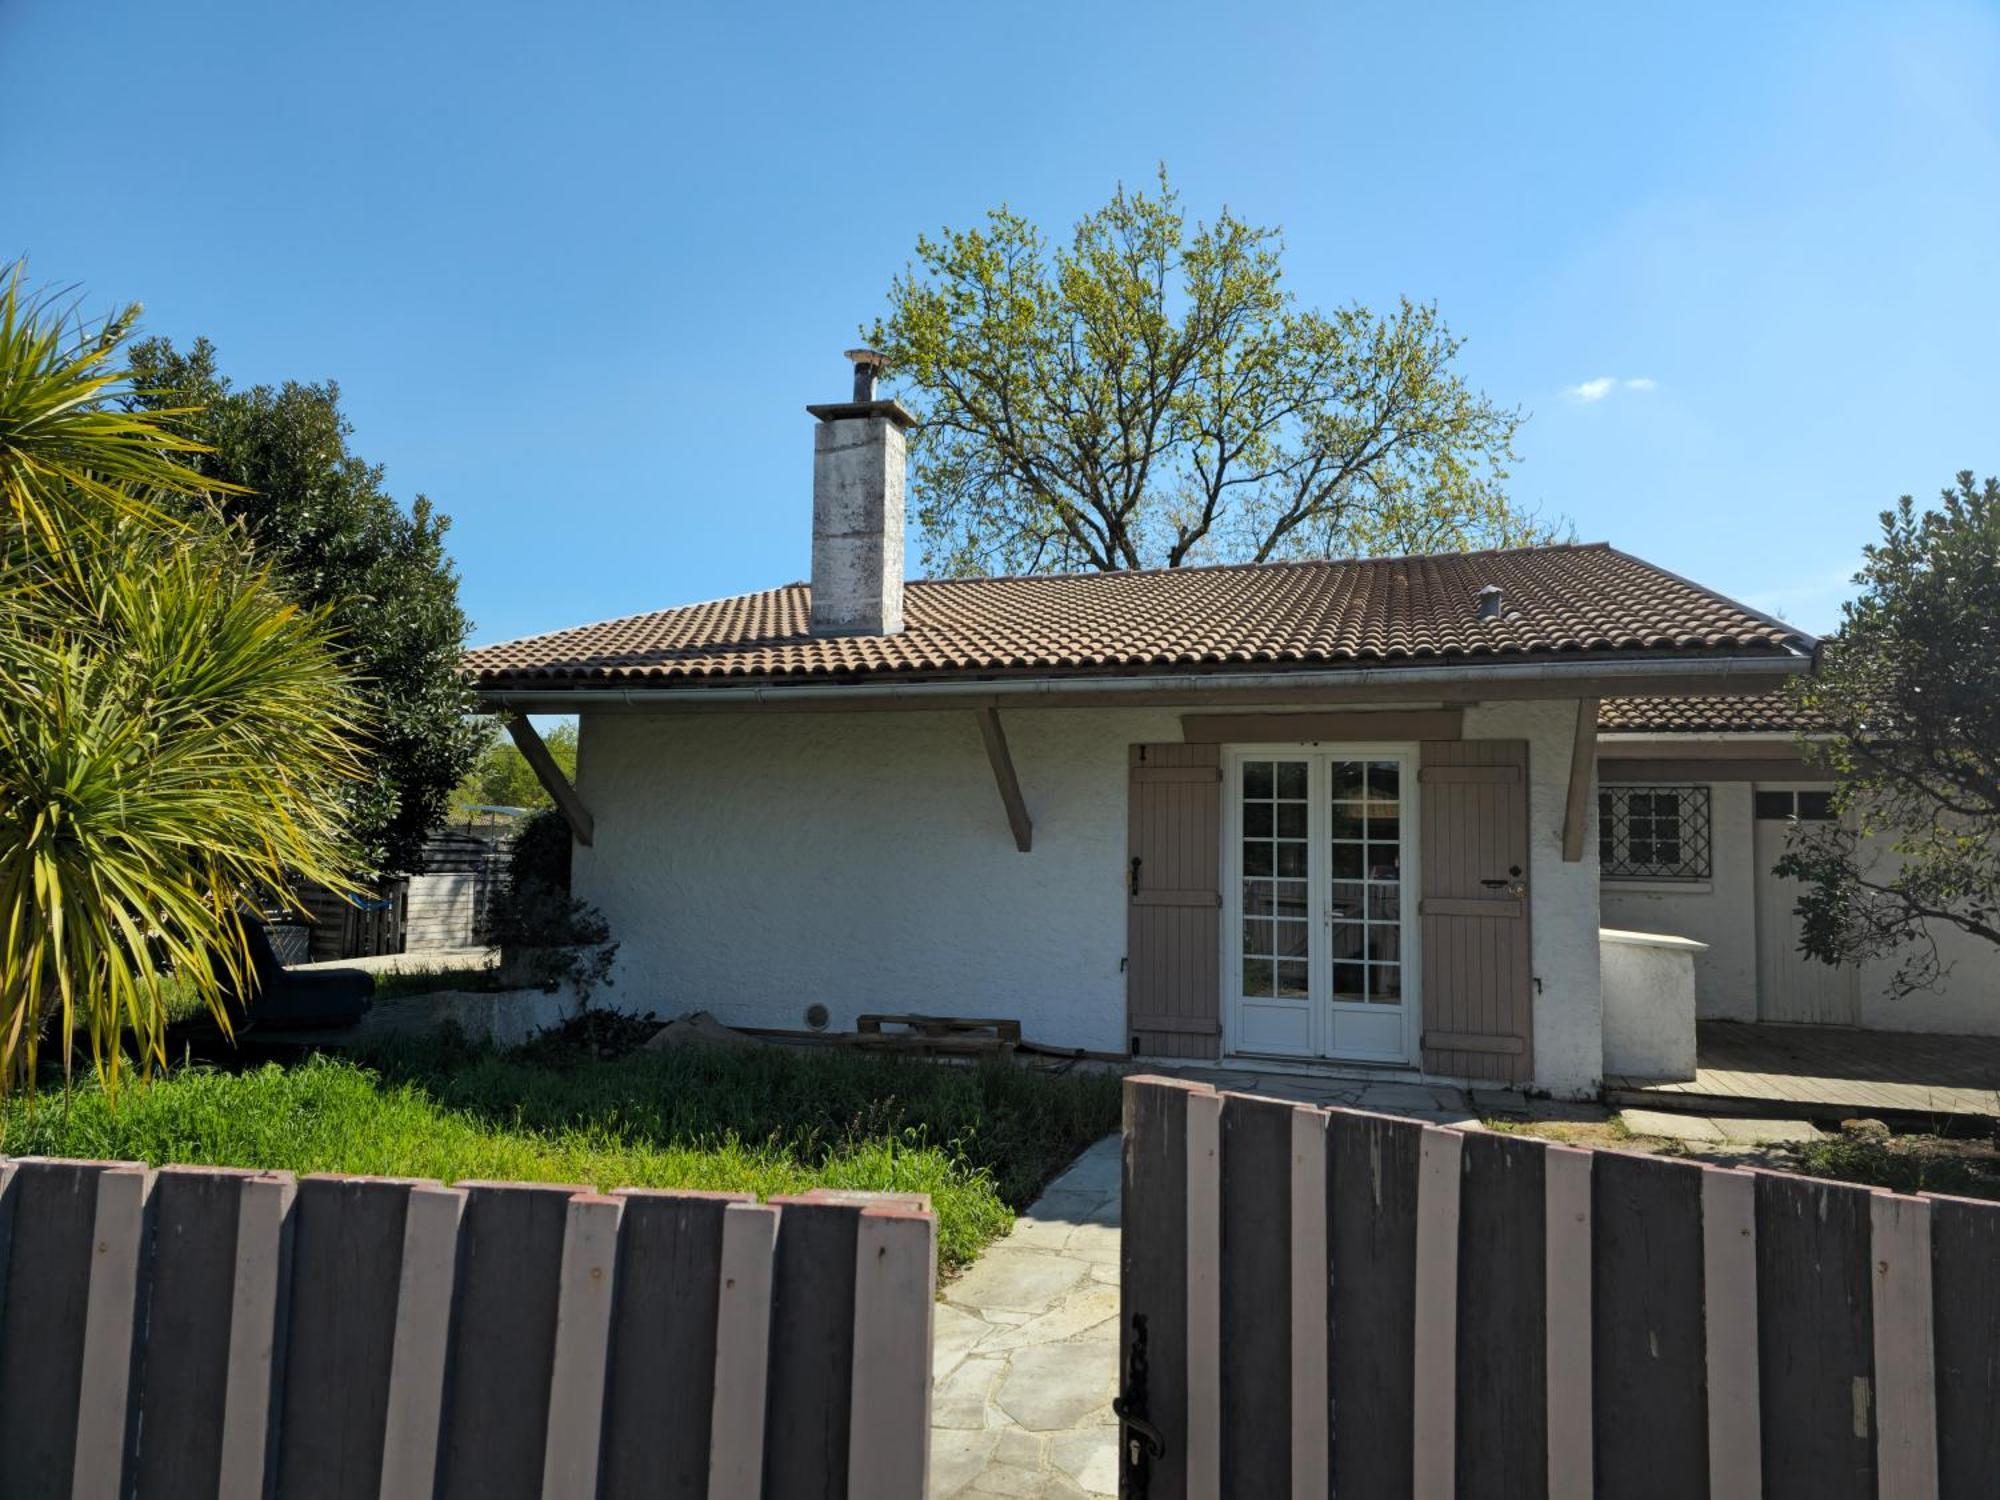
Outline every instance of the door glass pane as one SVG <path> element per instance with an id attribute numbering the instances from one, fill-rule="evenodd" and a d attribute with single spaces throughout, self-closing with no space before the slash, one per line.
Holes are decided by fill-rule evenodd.
<path id="1" fill-rule="evenodd" d="M 1308 797 L 1308 767 L 1306 761 L 1287 761 L 1278 763 L 1276 777 L 1278 798 L 1303 801 Z"/>
<path id="2" fill-rule="evenodd" d="M 1269 762 L 1251 762 L 1244 765 L 1244 795 L 1246 799 L 1270 799 L 1273 794 L 1273 765 Z"/>
<path id="3" fill-rule="evenodd" d="M 1273 961 L 1268 958 L 1246 958 L 1243 962 L 1243 995 L 1248 996 L 1268 996 L 1272 994 L 1273 972 Z"/>
<path id="4" fill-rule="evenodd" d="M 1276 833 L 1281 838 L 1303 840 L 1308 836 L 1306 803 L 1300 802 L 1281 802 L 1276 805 Z"/>
<path id="5" fill-rule="evenodd" d="M 1277 996 L 1288 998 L 1305 998 L 1307 994 L 1308 964 L 1303 960 L 1280 960 L 1277 964 Z"/>
<path id="6" fill-rule="evenodd" d="M 1329 769 L 1332 798 L 1328 823 L 1333 881 L 1329 894 L 1329 920 L 1334 1001 L 1401 1004 L 1401 900 L 1402 766 L 1396 761 L 1334 762 Z"/>
<path id="7" fill-rule="evenodd" d="M 1242 950 L 1246 956 L 1260 955 L 1267 956 L 1272 953 L 1273 924 L 1267 920 L 1246 919 L 1243 924 Z"/>
<path id="8" fill-rule="evenodd" d="M 1276 924 L 1276 951 L 1280 957 L 1304 958 L 1308 955 L 1309 923 L 1302 921 L 1284 921 Z"/>
<path id="9" fill-rule="evenodd" d="M 1309 919 L 1307 882 L 1303 880 L 1280 880 L 1275 883 L 1275 907 L 1277 916 L 1303 921 Z"/>
<path id="10" fill-rule="evenodd" d="M 1281 840 L 1276 843 L 1277 874 L 1281 877 L 1304 879 L 1308 873 L 1308 846 L 1304 840 L 1289 841 Z"/>

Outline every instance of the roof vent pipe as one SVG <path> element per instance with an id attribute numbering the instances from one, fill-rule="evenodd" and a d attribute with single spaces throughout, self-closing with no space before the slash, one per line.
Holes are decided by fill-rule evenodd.
<path id="1" fill-rule="evenodd" d="M 1503 619 L 1505 610 L 1505 598 L 1503 590 L 1497 585 L 1488 584 L 1479 590 L 1476 597 L 1476 618 L 1483 622 L 1496 622 Z"/>

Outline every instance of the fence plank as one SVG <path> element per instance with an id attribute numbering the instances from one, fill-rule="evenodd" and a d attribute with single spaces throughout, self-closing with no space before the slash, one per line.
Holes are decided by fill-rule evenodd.
<path id="1" fill-rule="evenodd" d="M 1594 1274 L 1592 1288 L 1595 1456 L 1597 1493 L 1628 1500 L 1687 1500 L 1707 1494 L 1706 1368 L 1702 1294 L 1701 1168 L 1689 1164 L 1617 1152 L 1599 1152 L 1593 1166 L 1592 1199 Z"/>
<path id="2" fill-rule="evenodd" d="M 855 1333 L 851 1357 L 853 1374 L 848 1495 L 893 1500 L 926 1500 L 930 1452 L 930 1401 L 936 1260 L 933 1219 L 908 1204 L 885 1203 L 864 1208 L 857 1227 L 855 1278 Z"/>
<path id="3" fill-rule="evenodd" d="M 70 1491 L 73 1500 L 122 1500 L 134 1422 L 131 1398 L 148 1256 L 149 1205 L 156 1174 L 142 1166 L 120 1165 L 98 1175 L 75 1433 L 75 1453 Z"/>
<path id="4" fill-rule="evenodd" d="M 1545 1414 L 1547 1433 L 1547 1493 L 1551 1500 L 1588 1500 L 1595 1493 L 1593 1453 L 1591 1152 L 1570 1147 L 1549 1146 L 1544 1153 L 1544 1299 L 1546 1310 L 1545 1371 Z"/>
<path id="5" fill-rule="evenodd" d="M 1703 1281 L 1706 1359 L 1710 1500 L 1758 1500 L 1762 1493 L 1761 1405 L 1759 1369 L 1755 1177 L 1747 1172 L 1705 1166 L 1702 1176 Z"/>
<path id="6" fill-rule="evenodd" d="M 559 1276 L 569 1200 L 580 1188 L 547 1184 L 465 1182 L 467 1197 L 459 1238 L 459 1259 L 451 1334 L 452 1356 L 440 1428 L 441 1500 L 529 1500 L 538 1494 L 546 1448 L 546 1427 L 556 1335 Z"/>
<path id="7" fill-rule="evenodd" d="M 227 1360 L 216 1494 L 219 1500 L 262 1500 L 273 1472 L 276 1381 L 279 1369 L 280 1311 L 289 1295 L 291 1212 L 297 1184 L 289 1173 L 248 1176 L 238 1190 L 230 1296 Z"/>
<path id="8" fill-rule="evenodd" d="M 714 1398 L 708 1450 L 707 1500 L 758 1500 L 762 1492 L 764 1432 L 768 1398 L 768 1366 L 778 1209 L 746 1202 L 726 1205 L 722 1217 L 719 1261 L 721 1278 L 715 1319 Z"/>
<path id="9" fill-rule="evenodd" d="M 1880 1494 L 1911 1500 L 1933 1500 L 1939 1494 L 1933 1332 L 1931 1223 L 1929 1204 L 1922 1200 L 1879 1191 L 1870 1198 L 1870 1254 L 1874 1274 L 1871 1303 L 1876 1398 L 1878 1483 Z"/>
<path id="10" fill-rule="evenodd" d="M 793 1196 L 770 1200 L 780 1206 L 774 1269 L 771 1347 L 763 1466 L 766 1494 L 839 1499 L 847 1494 L 855 1256 L 859 1207 Z"/>
<path id="11" fill-rule="evenodd" d="M 145 1418 L 135 1468 L 140 1495 L 214 1494 L 221 1481 L 223 1435 L 237 1262 L 237 1225 L 246 1172 L 169 1165 L 159 1172 L 153 1193 L 154 1233 L 146 1339 L 136 1391 Z"/>
<path id="12" fill-rule="evenodd" d="M 615 1288 L 601 1479 L 603 1500 L 700 1500 L 708 1493 L 712 1426 L 717 1416 L 713 1387 L 716 1378 L 718 1310 L 725 1271 L 722 1263 L 725 1213 L 730 1204 L 753 1202 L 746 1195 L 625 1189 L 617 1194 L 625 1203 L 619 1246 L 620 1268 L 644 1268 L 644 1274 L 620 1274 Z M 754 1393 L 760 1451 L 763 1392 L 761 1376 Z M 768 1284 L 768 1246 L 763 1270 Z"/>
<path id="13" fill-rule="evenodd" d="M 580 1193 L 568 1199 L 559 1270 L 557 1312 L 549 1390 L 541 1494 L 544 1500 L 594 1500 L 598 1478 L 622 1199 Z"/>
<path id="14" fill-rule="evenodd" d="M 1875 1490 L 1868 1190 L 1760 1171 L 1757 1175 L 1757 1223 L 1760 1381 L 1763 1411 L 1763 1477 L 1767 1500 L 1872 1500 Z"/>
<path id="15" fill-rule="evenodd" d="M 1939 1493 L 1946 1500 L 1972 1500 L 1991 1496 L 1993 1476 L 2000 1473 L 2000 1388 L 2000 1255 L 2000 1208 L 1989 1202 L 1931 1196 L 1934 1326 L 1938 1388 Z"/>
<path id="16" fill-rule="evenodd" d="M 1291 1473 L 1293 1500 L 1327 1500 L 1330 1482 L 1328 1315 L 1330 1265 L 1327 1210 L 1327 1113 L 1321 1109 L 1299 1107 L 1290 1112 L 1290 1254 L 1291 1406 L 1292 1416 Z"/>
<path id="17" fill-rule="evenodd" d="M 13 1209 L 13 1234 L 0 1320 L 0 1495 L 56 1496 L 67 1494 L 71 1488 L 97 1195 L 97 1179 L 113 1164 L 25 1159 L 16 1162 L 9 1199 Z"/>
<path id="18" fill-rule="evenodd" d="M 1455 1475 L 1457 1374 L 1458 1267 L 1461 1174 L 1464 1135 L 1452 1130 L 1424 1125 L 1421 1136 L 1418 1178 L 1415 1272 L 1412 1494 L 1419 1500 L 1453 1500 Z"/>
<path id="19" fill-rule="evenodd" d="M 1214 1093 L 1190 1094 L 1186 1106 L 1187 1404 L 1187 1500 L 1211 1500 L 1221 1492 L 1221 1349 L 1220 1285 L 1221 1223 L 1220 1129 L 1222 1098 Z"/>
<path id="20" fill-rule="evenodd" d="M 407 1205 L 413 1185 L 409 1180 L 313 1176 L 300 1179 L 293 1211 L 293 1251 L 280 1416 L 277 1492 L 281 1500 L 375 1500 L 383 1471 L 383 1440 Z"/>
<path id="21" fill-rule="evenodd" d="M 1273 1432 L 1291 1431 L 1291 1173 L 1293 1105 L 1285 1102 L 1233 1094 L 1223 1096 L 1219 1119 L 1218 1326 L 1228 1337 L 1218 1337 L 1218 1472 L 1221 1494 L 1280 1497 L 1291 1492 L 1290 1443 L 1271 1440 Z"/>
<path id="22" fill-rule="evenodd" d="M 1546 1148 L 1539 1143 L 1495 1133 L 1471 1132 L 1462 1137 L 1456 1314 L 1457 1334 L 1455 1419 L 1457 1456 L 1455 1492 L 1462 1500 L 1544 1494 L 1548 1488 L 1546 1226 L 1543 1159 Z"/>
<path id="23" fill-rule="evenodd" d="M 443 1403 L 461 1224 L 468 1194 L 457 1188 L 418 1185 L 409 1190 L 404 1218 L 391 1351 L 387 1376 L 388 1400 L 381 1442 L 381 1500 L 428 1500 L 436 1488 Z"/>
<path id="24" fill-rule="evenodd" d="M 1120 1373 L 1122 1392 L 1134 1411 L 1168 1435 L 1185 1433 L 1187 1414 L 1186 1111 L 1188 1099 L 1205 1088 L 1179 1080 L 1139 1077 L 1126 1079 L 1123 1096 Z M 1151 1455 L 1128 1444 L 1120 1452 L 1128 1486 L 1142 1481 L 1154 1500 L 1185 1500 L 1187 1475 L 1185 1442 L 1169 1438 L 1163 1455 Z M 1136 1377 L 1143 1366 L 1143 1386 Z"/>
<path id="25" fill-rule="evenodd" d="M 1413 1486 L 1415 1371 L 1411 1331 L 1415 1325 L 1418 1180 L 1422 1127 L 1414 1122 L 1336 1109 L 1328 1117 L 1328 1234 L 1331 1271 L 1329 1326 L 1331 1406 L 1330 1433 L 1333 1492 L 1340 1495 L 1407 1495 Z"/>

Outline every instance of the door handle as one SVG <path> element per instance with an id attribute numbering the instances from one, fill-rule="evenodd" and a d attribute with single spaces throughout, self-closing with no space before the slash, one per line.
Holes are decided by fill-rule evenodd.
<path id="1" fill-rule="evenodd" d="M 1130 896 L 1135 897 L 1140 893 L 1141 879 L 1140 875 L 1142 862 L 1141 857 L 1131 857 L 1128 888 Z"/>

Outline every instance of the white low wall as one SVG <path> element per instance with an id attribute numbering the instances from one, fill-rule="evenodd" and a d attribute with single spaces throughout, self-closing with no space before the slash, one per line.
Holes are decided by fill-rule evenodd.
<path id="1" fill-rule="evenodd" d="M 1692 1080 L 1696 1072 L 1696 959 L 1707 945 L 1684 937 L 1603 928 L 1598 935 L 1603 999 L 1603 1071 L 1608 1074 L 1667 1080 Z"/>

